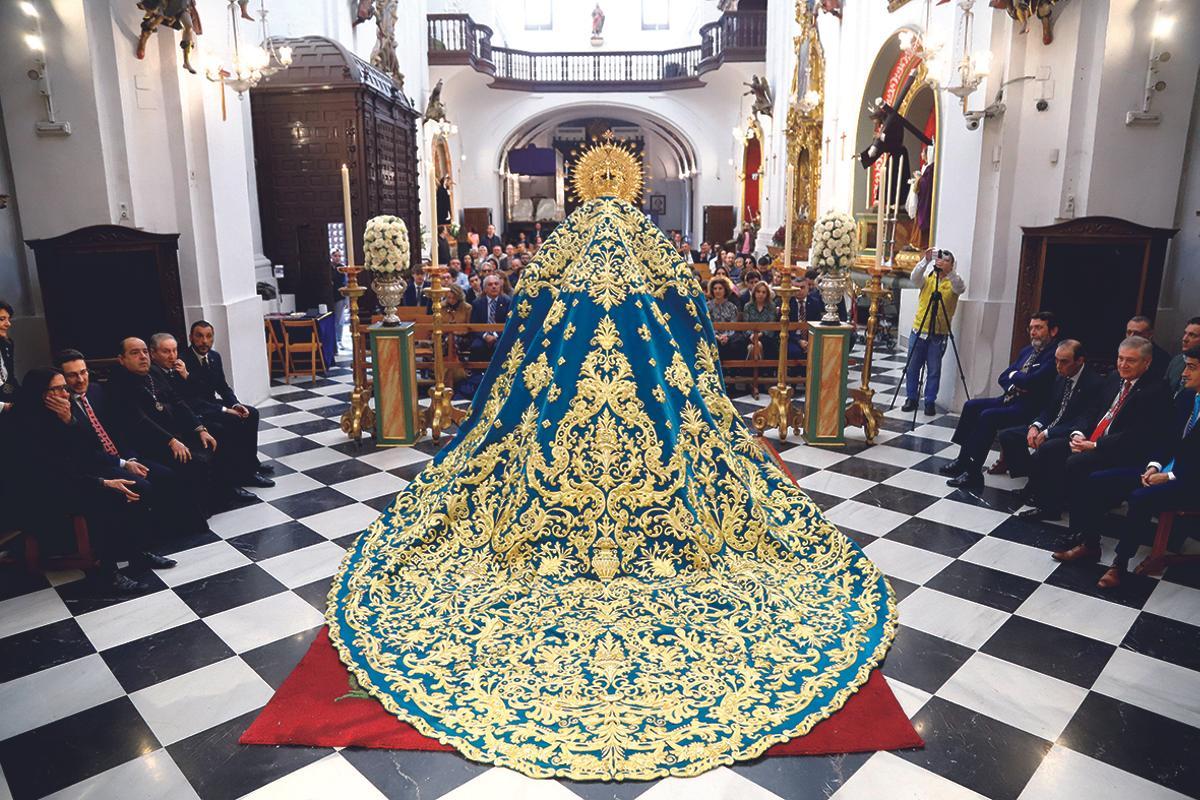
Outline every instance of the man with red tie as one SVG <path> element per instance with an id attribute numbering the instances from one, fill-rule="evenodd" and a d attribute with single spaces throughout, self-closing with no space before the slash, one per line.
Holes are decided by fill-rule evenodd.
<path id="1" fill-rule="evenodd" d="M 1084 559 L 1090 561 L 1099 554 L 1099 528 L 1105 511 L 1128 499 L 1128 512 L 1112 566 L 1098 582 L 1101 589 L 1118 587 L 1143 534 L 1148 530 L 1151 517 L 1162 512 L 1200 509 L 1200 362 L 1200 347 L 1193 347 L 1184 352 L 1185 361 L 1181 390 L 1174 400 L 1175 410 L 1167 430 L 1170 436 L 1153 455 L 1153 459 L 1138 465 L 1103 470 L 1092 473 L 1071 505 L 1071 526 L 1082 533 L 1082 543 L 1070 550 L 1053 554 L 1056 560 L 1065 561 Z"/>
<path id="2" fill-rule="evenodd" d="M 1157 450 L 1162 440 L 1164 422 L 1171 416 L 1171 398 L 1164 381 L 1151 379 L 1147 374 L 1153 357 L 1153 346 L 1148 340 L 1137 336 L 1124 339 L 1119 346 L 1115 371 L 1108 375 L 1087 418 L 1089 423 L 1084 430 L 1073 431 L 1068 437 L 1048 441 L 1034 453 L 1027 494 L 1040 519 L 1057 519 L 1065 505 L 1071 504 L 1079 492 L 1085 491 L 1087 479 L 1094 472 L 1111 468 L 1143 465 Z M 1081 534 L 1073 515 L 1069 541 L 1077 544 Z M 1085 549 L 1064 560 L 1073 560 L 1094 554 Z"/>

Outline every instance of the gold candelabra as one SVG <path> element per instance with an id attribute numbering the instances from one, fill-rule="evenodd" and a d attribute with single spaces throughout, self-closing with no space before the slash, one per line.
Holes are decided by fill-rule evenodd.
<path id="1" fill-rule="evenodd" d="M 426 291 L 431 299 L 433 322 L 431 336 L 432 340 L 435 384 L 429 389 L 430 405 L 423 415 L 422 423 L 429 431 L 434 442 L 440 441 L 443 430 L 465 418 L 466 412 L 451 405 L 453 390 L 445 384 L 445 367 L 443 349 L 444 297 L 452 291 L 442 283 L 448 276 L 447 268 L 437 264 L 436 260 L 424 268 L 429 280 L 429 287 Z"/>
<path id="2" fill-rule="evenodd" d="M 357 442 L 361 442 L 363 429 L 371 429 L 374 425 L 374 412 L 369 406 L 372 388 L 366 379 L 366 360 L 359 316 L 358 301 L 366 293 L 366 288 L 358 283 L 357 276 L 362 269 L 352 264 L 337 269 L 347 276 L 347 285 L 339 289 L 340 293 L 348 299 L 352 340 L 352 367 L 354 386 L 350 399 L 350 406 L 343 414 L 340 425 L 342 431 Z"/>
<path id="3" fill-rule="evenodd" d="M 782 262 L 780 266 L 781 279 L 779 285 L 772 288 L 781 301 L 780 314 L 780 334 L 777 370 L 777 384 L 769 389 L 770 402 L 763 408 L 755 412 L 752 418 L 755 428 L 763 433 L 773 428 L 779 428 L 780 441 L 786 441 L 790 430 L 800 434 L 803 421 L 803 412 L 792 403 L 794 390 L 788 381 L 788 338 L 790 330 L 790 299 L 800 290 L 792 284 L 792 266 Z"/>

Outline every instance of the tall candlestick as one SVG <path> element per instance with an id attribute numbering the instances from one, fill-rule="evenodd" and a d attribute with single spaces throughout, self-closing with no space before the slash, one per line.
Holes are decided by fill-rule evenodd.
<path id="1" fill-rule="evenodd" d="M 794 191 L 795 165 L 789 152 L 788 157 L 789 161 L 786 176 L 785 240 L 784 247 L 783 264 L 785 271 L 790 271 L 793 265 L 792 254 L 792 239 Z"/>
<path id="2" fill-rule="evenodd" d="M 890 177 L 889 163 L 890 157 L 885 153 L 880 160 L 881 166 L 880 170 L 881 176 L 878 187 L 877 202 L 877 224 L 876 247 L 874 270 L 879 272 L 883 270 L 887 217 L 885 206 L 887 202 L 888 194 L 887 183 Z"/>
<path id="3" fill-rule="evenodd" d="M 431 265 L 435 270 L 439 265 L 439 251 L 440 228 L 438 224 L 436 198 L 436 166 L 433 160 L 430 138 L 422 127 L 422 147 L 428 170 L 427 195 L 431 216 Z"/>
<path id="4" fill-rule="evenodd" d="M 352 221 L 349 172 L 348 167 L 344 162 L 341 167 L 341 171 L 343 198 L 343 205 L 346 251 L 345 255 L 347 267 L 353 268 L 355 264 Z"/>

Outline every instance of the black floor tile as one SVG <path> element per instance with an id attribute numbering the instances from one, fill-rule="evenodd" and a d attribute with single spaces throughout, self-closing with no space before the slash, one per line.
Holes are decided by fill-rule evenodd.
<path id="1" fill-rule="evenodd" d="M 817 505 L 822 511 L 827 512 L 834 507 L 844 502 L 843 498 L 813 490 L 809 489 L 803 489 L 805 495 Z"/>
<path id="2" fill-rule="evenodd" d="M 896 596 L 896 601 L 901 602 L 909 595 L 921 587 L 917 584 L 908 582 L 898 578 L 888 577 L 888 582 Z"/>
<path id="3" fill-rule="evenodd" d="M 0 742 L 0 765 L 14 800 L 31 800 L 42 797 L 157 749 L 160 744 L 128 698 L 122 697 Z"/>
<path id="4" fill-rule="evenodd" d="M 979 650 L 985 653 L 1085 688 L 1090 688 L 1103 670 L 1116 647 L 1090 638 L 1019 616 L 1013 616 L 1006 621 Z"/>
<path id="5" fill-rule="evenodd" d="M 67 619 L 0 639 L 0 684 L 95 653 L 95 649 L 74 619 Z"/>
<path id="6" fill-rule="evenodd" d="M 231 545 L 256 562 L 318 543 L 325 538 L 295 520 L 228 539 Z"/>
<path id="7" fill-rule="evenodd" d="M 307 451 L 321 447 L 318 443 L 302 437 L 296 437 L 275 442 L 271 442 L 258 445 L 258 450 L 272 459 Z"/>
<path id="8" fill-rule="evenodd" d="M 302 436 L 306 436 L 332 430 L 338 429 L 340 425 L 337 421 L 326 419 L 318 419 L 284 426 L 284 429 Z M 320 413 L 333 408 L 333 406 L 325 406 L 311 411 L 310 413 Z"/>
<path id="9" fill-rule="evenodd" d="M 490 766 L 471 762 L 456 753 L 407 751 L 355 748 L 345 748 L 340 754 L 372 783 L 387 798 L 438 798 L 490 769 Z"/>
<path id="10" fill-rule="evenodd" d="M 876 482 L 882 482 L 904 470 L 900 467 L 867 460 L 861 458 L 851 457 L 829 467 L 829 471 Z"/>
<path id="11" fill-rule="evenodd" d="M 308 650 L 312 642 L 324 626 L 320 625 L 299 633 L 272 642 L 241 654 L 241 658 L 275 690 L 279 688 L 295 668 Z"/>
<path id="12" fill-rule="evenodd" d="M 249 564 L 176 587 L 175 592 L 199 617 L 210 616 L 285 591 L 286 587 L 256 564 Z"/>
<path id="13" fill-rule="evenodd" d="M 1096 562 L 1090 563 L 1073 562 L 1060 564 L 1044 583 L 1071 590 L 1133 608 L 1142 608 L 1158 583 L 1156 579 L 1127 573 L 1123 578 L 1120 586 L 1110 590 L 1101 589 L 1096 585 L 1110 565 Z"/>
<path id="14" fill-rule="evenodd" d="M 324 485 L 331 486 L 335 484 L 380 472 L 380 470 L 355 458 L 351 458 L 305 471 L 305 474 Z"/>
<path id="15" fill-rule="evenodd" d="M 943 441 L 915 435 L 909 433 L 888 440 L 885 444 L 891 446 L 932 455 L 939 452 L 947 447 L 947 443 Z M 904 430 L 908 430 L 907 425 Z"/>
<path id="16" fill-rule="evenodd" d="M 925 519 L 913 518 L 902 523 L 887 534 L 886 539 L 896 541 L 956 558 L 964 553 L 981 539 L 984 535 Z"/>
<path id="17" fill-rule="evenodd" d="M 259 409 L 260 421 L 287 414 L 293 413 L 302 410 L 293 407 L 280 400 L 279 404 L 262 408 Z M 296 400 L 305 399 L 302 397 L 295 397 Z"/>
<path id="18" fill-rule="evenodd" d="M 1122 647 L 1149 656 L 1200 672 L 1200 628 L 1183 622 L 1149 613 L 1143 612 L 1137 619 L 1122 642 Z"/>
<path id="19" fill-rule="evenodd" d="M 1016 800 L 1050 748 L 1051 743 L 1008 725 L 935 696 L 925 704 L 913 719 L 914 726 L 924 739 L 927 746 L 920 750 L 897 751 L 896 755 L 964 786 L 992 800 Z"/>
<path id="20" fill-rule="evenodd" d="M 232 800 L 325 757 L 334 751 L 330 748 L 302 747 L 249 746 L 238 744 L 238 739 L 260 712 L 255 710 L 169 746 L 167 750 L 202 800 Z"/>
<path id="21" fill-rule="evenodd" d="M 851 498 L 858 502 L 909 515 L 914 515 L 938 501 L 936 497 L 911 491 L 897 487 L 879 484 Z"/>
<path id="22" fill-rule="evenodd" d="M 839 526 L 839 530 L 862 548 L 864 548 L 880 537 L 869 534 L 859 531 Z"/>
<path id="23" fill-rule="evenodd" d="M 1011 514 L 1020 509 L 1022 505 L 1016 492 L 986 486 L 978 489 L 955 489 L 947 498 L 963 503 Z"/>
<path id="24" fill-rule="evenodd" d="M 1200 730 L 1154 713 L 1092 692 L 1084 701 L 1058 740 L 1060 744 L 1110 765 L 1163 785 L 1190 797 L 1196 797 L 1200 791 L 1200 760 L 1194 756 L 1200 751 Z"/>
<path id="25" fill-rule="evenodd" d="M 349 549 L 350 547 L 361 534 L 361 532 L 353 532 L 331 540 L 336 544 L 344 549 Z"/>
<path id="26" fill-rule="evenodd" d="M 324 615 L 328 605 L 328 596 L 332 583 L 332 578 L 323 578 L 292 590 L 294 594 L 299 596 Z"/>
<path id="27" fill-rule="evenodd" d="M 272 501 L 272 505 L 277 509 L 289 515 L 294 519 L 298 519 L 355 503 L 353 499 L 333 489 L 326 487 L 322 487 L 309 491 Z"/>
<path id="28" fill-rule="evenodd" d="M 904 626 L 903 619 L 884 663 L 884 674 L 930 693 L 936 692 L 959 668 L 974 653 L 971 649 L 912 628 Z M 896 582 L 891 580 L 894 588 Z"/>
<path id="29" fill-rule="evenodd" d="M 957 560 L 948 565 L 925 585 L 930 588 L 988 606 L 1012 613 L 1041 585 L 1036 581 L 984 566 Z"/>
<path id="30" fill-rule="evenodd" d="M 930 456 L 930 457 L 912 466 L 911 469 L 936 474 L 940 474 L 939 470 L 944 466 L 951 463 L 952 459 L 938 456 Z"/>
<path id="31" fill-rule="evenodd" d="M 74 616 L 105 608 L 130 600 L 134 595 L 117 592 L 98 580 L 87 578 L 55 587 L 69 610 Z M 151 591 L 138 596 L 163 590 L 167 587 L 158 576 L 151 571 L 138 574 L 137 579 L 151 586 Z"/>
<path id="32" fill-rule="evenodd" d="M 1013 516 L 1003 522 L 990 532 L 989 536 L 1027 545 L 1048 551 L 1054 551 L 1061 547 L 1063 538 L 1067 532 L 1063 527 L 1042 522 L 1026 520 Z"/>
<path id="33" fill-rule="evenodd" d="M 104 651 L 101 655 L 126 692 L 131 693 L 235 655 L 233 651 L 202 621 L 196 620 Z"/>
<path id="34" fill-rule="evenodd" d="M 396 495 L 392 494 L 384 495 L 364 501 L 364 504 L 369 506 L 382 513 L 387 510 L 395 499 Z"/>

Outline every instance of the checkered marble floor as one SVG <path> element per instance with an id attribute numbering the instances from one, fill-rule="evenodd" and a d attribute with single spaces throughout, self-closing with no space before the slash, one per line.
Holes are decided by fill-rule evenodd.
<path id="1" fill-rule="evenodd" d="M 349 393 L 349 373 L 336 369 L 325 380 L 276 386 L 262 410 L 260 452 L 276 466 L 277 487 L 255 491 L 261 501 L 213 517 L 211 536 L 166 544 L 180 566 L 146 576 L 156 591 L 133 599 L 97 595 L 73 572 L 31 577 L 11 568 L 0 573 L 0 798 L 238 798 L 529 798 L 533 799 L 668 798 L 1015 799 L 1179 798 L 1200 795 L 1200 574 L 1175 567 L 1162 580 L 1133 578 L 1116 593 L 1104 596 L 1093 588 L 1101 566 L 1059 565 L 1047 553 L 1062 529 L 1012 518 L 1014 480 L 989 476 L 981 492 L 952 491 L 936 471 L 956 449 L 948 443 L 955 417 L 889 414 L 875 447 L 856 439 L 840 450 L 777 442 L 782 457 L 817 503 L 889 575 L 900 600 L 900 630 L 882 671 L 928 746 L 922 750 L 822 757 L 768 758 L 691 778 L 615 785 L 533 780 L 445 753 L 238 745 L 236 740 L 296 664 L 321 626 L 328 581 L 348 544 L 437 451 L 431 443 L 385 450 L 348 443 L 337 427 Z M 877 386 L 898 382 L 902 353 L 876 361 Z M 746 396 L 735 401 L 747 415 L 762 403 Z"/>

